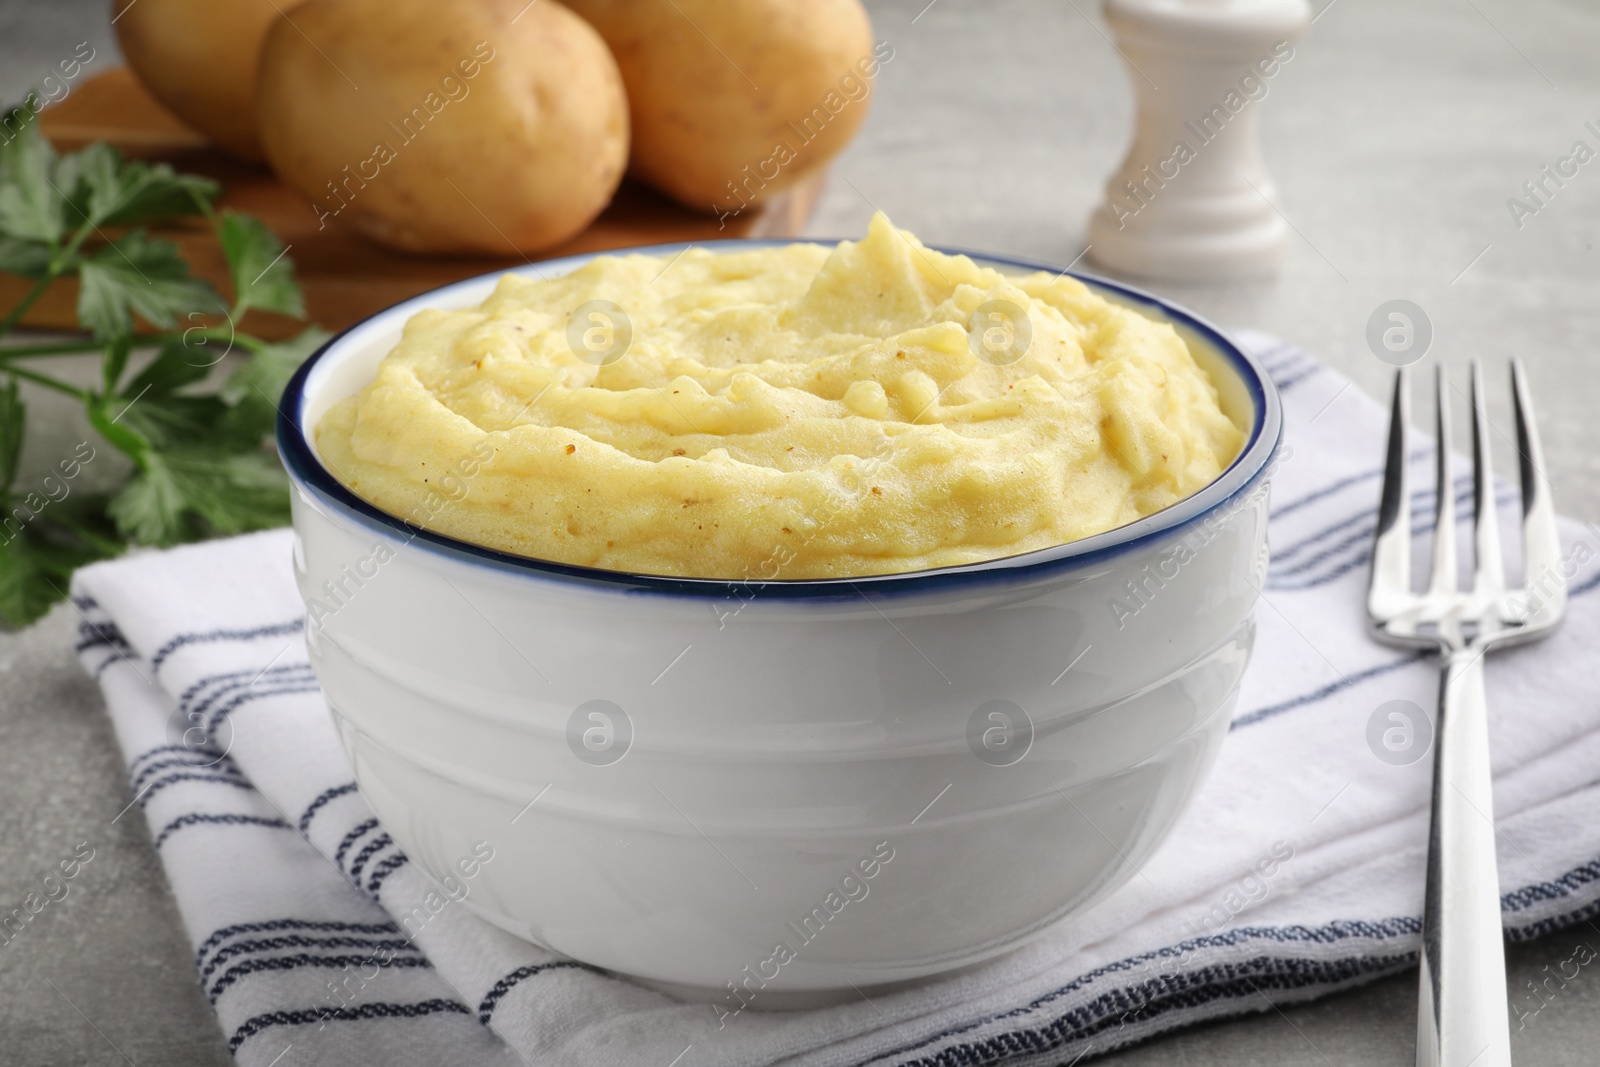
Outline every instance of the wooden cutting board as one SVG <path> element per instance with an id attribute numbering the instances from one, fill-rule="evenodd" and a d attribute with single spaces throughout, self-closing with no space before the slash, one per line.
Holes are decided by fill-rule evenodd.
<path id="1" fill-rule="evenodd" d="M 505 257 L 426 257 L 396 252 L 373 243 L 334 222 L 321 230 L 309 203 L 276 181 L 270 172 L 224 156 L 154 100 L 127 69 L 117 67 L 83 83 L 41 115 L 42 129 L 60 151 L 72 151 L 98 140 L 108 141 L 128 156 L 168 162 L 181 172 L 203 174 L 222 183 L 220 205 L 256 215 L 285 242 L 305 292 L 309 320 L 331 330 L 340 330 L 389 305 L 446 283 L 528 262 L 510 249 Z M 728 220 L 722 229 L 714 216 L 695 213 L 642 186 L 625 182 L 608 208 L 579 237 L 534 257 L 542 259 L 582 252 L 660 243 L 739 237 L 783 237 L 799 235 L 820 195 L 824 176 L 818 172 L 760 208 Z M 207 225 L 194 220 L 158 231 L 181 246 L 194 271 L 227 293 L 225 264 Z M 75 330 L 76 283 L 69 280 L 56 284 L 21 321 L 26 327 Z M 240 328 L 262 337 L 279 338 L 298 332 L 303 324 L 279 316 L 252 311 Z M 15 304 L 29 288 L 25 280 L 0 273 L 0 308 Z"/>

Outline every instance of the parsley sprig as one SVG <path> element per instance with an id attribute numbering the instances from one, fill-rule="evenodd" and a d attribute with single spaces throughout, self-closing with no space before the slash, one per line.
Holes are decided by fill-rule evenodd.
<path id="1" fill-rule="evenodd" d="M 13 625 L 25 625 L 64 596 L 71 574 L 78 566 L 118 554 L 130 545 L 163 545 L 281 525 L 288 521 L 287 479 L 268 445 L 278 400 L 293 369 L 328 337 L 315 326 L 280 344 L 241 333 L 235 325 L 252 309 L 304 319 L 304 302 L 283 244 L 252 216 L 213 207 L 220 188 L 210 179 L 177 173 L 166 164 L 125 159 L 101 142 L 60 156 L 38 130 L 32 101 L 0 118 L 0 207 L 0 270 L 33 282 L 23 299 L 0 315 L 0 338 L 5 338 L 53 284 L 76 278 L 78 336 L 39 344 L 0 340 L 0 616 Z M 97 449 L 88 443 L 32 485 L 21 472 L 27 417 L 22 381 L 75 398 L 101 442 L 130 460 L 127 477 L 109 493 L 80 490 L 72 479 Z M 212 227 L 228 271 L 231 300 L 193 273 L 178 247 L 145 229 L 197 217 Z M 48 372 L 51 358 L 99 352 L 102 360 L 98 383 L 87 388 Z M 134 371 L 134 354 L 151 349 L 155 357 Z"/>

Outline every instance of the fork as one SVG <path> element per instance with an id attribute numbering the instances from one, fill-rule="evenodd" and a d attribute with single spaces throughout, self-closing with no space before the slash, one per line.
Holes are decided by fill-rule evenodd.
<path id="1" fill-rule="evenodd" d="M 1508 1067 L 1511 1063 L 1483 664 L 1486 651 L 1543 637 L 1558 623 L 1565 609 L 1565 586 L 1559 579 L 1560 547 L 1552 502 L 1523 365 L 1514 360 L 1512 378 L 1523 517 L 1524 582 L 1517 591 L 1507 591 L 1501 551 L 1481 368 L 1472 363 L 1471 384 L 1474 523 L 1474 574 L 1469 589 L 1459 588 L 1454 486 L 1451 477 L 1448 381 L 1443 366 L 1437 367 L 1436 518 L 1430 580 L 1424 593 L 1413 592 L 1411 580 L 1411 499 L 1408 484 L 1409 381 L 1405 367 L 1397 373 L 1367 602 L 1369 624 L 1375 636 L 1389 644 L 1438 651 L 1442 666 L 1435 746 L 1420 972 L 1417 1066 L 1427 1067 Z"/>

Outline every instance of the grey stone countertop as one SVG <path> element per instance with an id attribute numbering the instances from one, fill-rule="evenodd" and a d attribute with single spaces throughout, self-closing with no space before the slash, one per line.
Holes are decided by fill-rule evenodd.
<path id="1" fill-rule="evenodd" d="M 1434 324 L 1433 352 L 1463 380 L 1466 359 L 1488 360 L 1496 424 L 1510 427 L 1499 364 L 1515 353 L 1528 359 L 1558 502 L 1565 512 L 1600 520 L 1600 376 L 1600 162 L 1586 167 L 1519 228 L 1505 202 L 1588 133 L 1583 123 L 1600 118 L 1600 8 L 1583 0 L 1413 0 L 1333 0 L 1260 102 L 1263 143 L 1293 235 L 1281 276 L 1255 284 L 1151 286 L 1227 327 L 1257 326 L 1307 347 L 1376 395 L 1387 388 L 1390 370 L 1369 353 L 1363 336 L 1372 309 L 1395 297 L 1418 302 Z M 76 616 L 63 606 L 26 632 L 0 635 L 0 910 L 10 911 L 81 841 L 96 851 L 65 899 L 50 906 L 0 950 L 0 1064 L 223 1064 L 229 1058 L 197 985 L 180 921 L 142 818 L 130 812 L 120 757 L 98 694 L 70 654 Z M 899 0 L 871 3 L 877 36 L 894 44 L 864 130 L 836 165 L 811 233 L 858 235 L 875 206 L 928 241 L 1068 264 L 1083 252 L 1086 218 L 1127 142 L 1132 92 L 1092 0 Z M 1104 1064 L 1411 1065 L 1414 1053 L 1415 976 L 1410 973 L 1307 1004 L 1193 1028 L 1101 1059 Z M 116 55 L 105 2 L 0 0 L 0 98 L 14 99 L 85 39 L 108 65 Z M 1600 1044 L 1600 980 L 1584 973 L 1512 1038 L 1518 1064 L 1593 1064 Z M 1509 948 L 1510 990 L 1517 993 L 1584 942 L 1600 948 L 1600 930 L 1586 924 Z M 78 431 L 69 419 L 38 418 L 42 454 Z"/>

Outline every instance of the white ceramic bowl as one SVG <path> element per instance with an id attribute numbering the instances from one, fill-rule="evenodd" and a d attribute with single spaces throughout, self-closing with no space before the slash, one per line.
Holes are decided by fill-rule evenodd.
<path id="1" fill-rule="evenodd" d="M 1253 637 L 1252 608 L 1265 575 L 1267 482 L 1282 423 L 1278 397 L 1260 366 L 1204 321 L 1138 291 L 1084 276 L 1096 291 L 1175 325 L 1219 384 L 1226 409 L 1249 433 L 1231 468 L 1200 493 L 1129 526 L 1067 545 L 976 565 L 843 581 L 739 582 L 673 579 L 552 564 L 499 553 L 408 526 L 354 496 L 323 466 L 307 434 L 332 403 L 364 387 L 414 311 L 476 305 L 496 284 L 488 275 L 417 296 L 347 330 L 307 361 L 286 391 L 278 443 L 294 485 L 295 566 L 302 593 L 327 609 L 307 631 L 311 654 L 364 797 L 409 857 L 437 878 L 486 839 L 496 852 L 474 880 L 468 906 L 492 923 L 583 962 L 705 997 L 770 1006 L 955 970 L 1007 951 L 1113 890 L 1157 847 L 1200 784 L 1226 731 Z M 545 276 L 577 268 L 589 255 L 538 264 Z M 1006 272 L 1049 267 L 973 255 Z"/>

